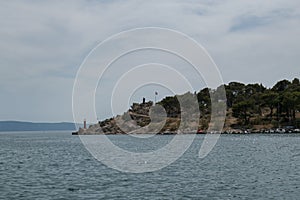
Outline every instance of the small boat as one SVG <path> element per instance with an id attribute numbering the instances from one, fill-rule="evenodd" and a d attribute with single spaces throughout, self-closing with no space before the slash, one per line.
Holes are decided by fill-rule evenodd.
<path id="1" fill-rule="evenodd" d="M 205 132 L 203 130 L 199 129 L 198 128 L 197 134 L 205 134 Z"/>
<path id="2" fill-rule="evenodd" d="M 72 132 L 72 135 L 78 135 L 78 131 L 74 131 L 76 132 Z"/>

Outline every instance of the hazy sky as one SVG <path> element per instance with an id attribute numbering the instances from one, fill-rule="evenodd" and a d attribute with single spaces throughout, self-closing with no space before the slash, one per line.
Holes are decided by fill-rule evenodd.
<path id="1" fill-rule="evenodd" d="M 188 35 L 204 46 L 220 69 L 223 79 L 226 83 L 234 80 L 248 83 L 259 82 L 270 88 L 278 79 L 292 79 L 300 76 L 300 0 L 226 0 L 144 1 L 127 0 L 127 1 L 108 0 L 46 1 L 24 0 L 26 1 L 0 1 L 0 100 L 0 120 L 51 121 L 72 121 L 72 92 L 74 80 L 76 73 L 84 58 L 97 44 L 113 34 L 133 28 L 154 26 L 175 29 Z M 105 84 L 110 84 L 110 77 L 108 76 Z M 101 111 L 101 103 L 98 107 Z"/>

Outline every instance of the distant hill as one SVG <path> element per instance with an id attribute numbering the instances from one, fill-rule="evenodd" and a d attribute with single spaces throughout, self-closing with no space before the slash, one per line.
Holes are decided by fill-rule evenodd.
<path id="1" fill-rule="evenodd" d="M 190 133 L 192 130 L 202 132 L 208 131 L 214 124 L 210 121 L 212 113 L 212 103 L 214 103 L 214 109 L 217 114 L 214 118 L 215 122 L 220 122 L 221 126 L 223 120 L 222 116 L 226 117 L 224 126 L 222 131 L 230 133 L 255 132 L 264 132 L 284 128 L 290 131 L 294 129 L 298 131 L 300 128 L 300 81 L 297 77 L 293 81 L 285 80 L 278 81 L 272 88 L 265 88 L 261 83 L 247 84 L 236 82 L 231 82 L 215 89 L 208 88 L 204 88 L 198 92 L 193 93 L 189 92 L 181 95 L 169 96 L 154 104 L 152 101 L 140 103 L 134 103 L 123 115 L 119 115 L 90 126 L 86 129 L 80 129 L 77 134 L 122 134 L 129 133 L 133 134 L 144 133 L 152 133 L 169 134 L 176 133 L 180 129 L 180 133 Z M 158 117 L 151 121 L 151 113 L 162 116 L 165 111 L 166 116 L 164 121 Z M 181 116 L 185 116 L 186 119 L 195 119 L 181 123 Z M 182 109 L 178 99 L 180 99 L 182 105 L 186 106 Z M 160 114 L 160 106 L 164 111 Z M 198 104 L 200 107 L 193 106 Z M 149 111 L 152 107 L 152 112 Z"/>
<path id="2" fill-rule="evenodd" d="M 74 123 L 65 122 L 57 123 L 36 123 L 30 122 L 12 121 L 0 121 L 0 132 L 9 131 L 50 131 L 69 130 L 75 130 L 76 128 Z"/>

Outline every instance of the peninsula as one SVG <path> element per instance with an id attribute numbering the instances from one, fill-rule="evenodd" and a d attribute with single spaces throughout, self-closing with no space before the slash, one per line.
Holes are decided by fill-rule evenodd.
<path id="1" fill-rule="evenodd" d="M 300 132 L 300 82 L 297 77 L 291 81 L 287 80 L 278 81 L 272 88 L 267 88 L 262 85 L 257 83 L 253 84 L 245 84 L 237 82 L 233 82 L 224 85 L 226 92 L 226 100 L 223 100 L 227 107 L 226 118 L 223 130 L 224 133 L 247 133 Z M 201 114 L 199 118 L 189 124 L 185 124 L 186 129 L 181 133 L 206 133 L 209 126 L 211 114 L 211 103 L 210 94 L 216 91 L 209 88 L 205 88 L 200 91 L 194 93 L 188 92 L 184 94 L 180 95 L 166 97 L 154 105 L 152 101 L 138 103 L 134 103 L 129 110 L 123 114 L 97 123 L 86 128 L 81 128 L 73 134 L 120 134 L 131 133 L 142 134 L 156 132 L 153 130 L 159 130 L 157 134 L 176 134 L 181 122 L 181 109 L 178 101 L 178 97 L 188 100 L 191 97 L 197 97 L 199 108 Z M 151 111 L 164 107 L 166 115 L 164 123 L 155 122 L 151 123 Z M 140 128 L 138 132 L 134 132 L 137 126 L 146 128 Z"/>

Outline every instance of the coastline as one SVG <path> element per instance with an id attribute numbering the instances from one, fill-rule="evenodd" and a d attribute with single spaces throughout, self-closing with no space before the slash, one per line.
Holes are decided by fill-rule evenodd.
<path id="1" fill-rule="evenodd" d="M 199 135 L 212 134 L 226 134 L 230 135 L 231 134 L 240 135 L 259 134 L 300 134 L 300 130 L 299 129 L 283 130 L 275 130 L 271 129 L 269 130 L 244 130 L 246 131 L 238 130 L 234 130 L 218 132 L 208 132 L 204 131 L 198 132 L 184 132 L 180 133 L 174 132 L 163 132 L 153 133 L 149 132 L 143 133 L 136 133 L 132 135 L 135 135 L 143 134 L 156 135 L 174 135 L 179 134 L 184 135 L 195 134 Z M 82 132 L 77 131 L 73 132 L 72 131 L 72 135 L 127 135 L 127 133 L 116 133 L 112 132 L 102 133 L 101 134 L 97 133 L 90 133 L 85 130 L 80 131 Z"/>
<path id="2" fill-rule="evenodd" d="M 222 91 L 217 89 L 205 88 L 198 92 L 187 92 L 183 94 L 165 97 L 160 102 L 147 101 L 143 97 L 141 103 L 133 103 L 128 110 L 121 115 L 114 116 L 87 127 L 84 120 L 84 127 L 73 133 L 74 135 L 95 134 L 156 134 L 167 135 L 195 133 L 200 134 L 213 133 L 219 131 L 215 133 L 232 134 L 271 133 L 285 134 L 283 133 L 300 133 L 300 80 L 297 78 L 291 81 L 285 80 L 278 81 L 272 88 L 267 88 L 258 83 L 252 84 L 245 84 L 237 82 L 232 82 L 219 86 L 225 88 L 226 96 L 226 100 Z M 212 104 L 217 114 L 212 122 Z M 197 105 L 200 107 L 190 106 L 184 108 L 179 104 L 188 105 Z"/>

